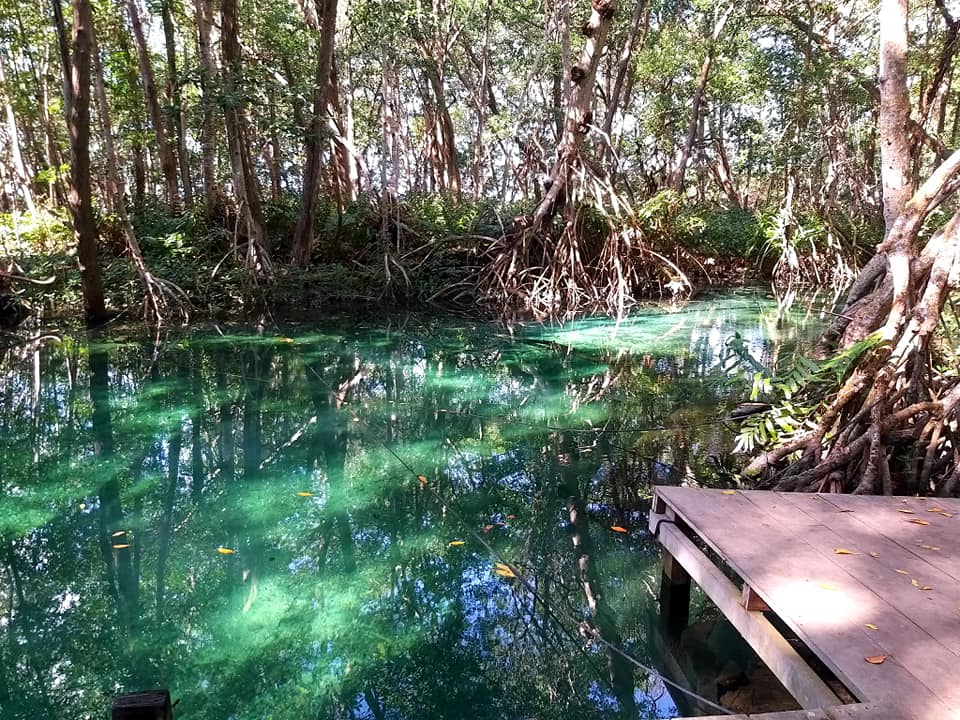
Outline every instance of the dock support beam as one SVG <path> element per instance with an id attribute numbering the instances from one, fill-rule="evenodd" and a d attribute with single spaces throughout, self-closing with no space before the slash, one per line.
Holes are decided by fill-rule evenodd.
<path id="1" fill-rule="evenodd" d="M 675 558 L 664 548 L 662 552 L 663 556 L 662 571 L 659 598 L 661 609 L 661 617 L 666 629 L 668 636 L 677 635 L 687 627 L 689 620 L 690 586 L 690 576 Z"/>
<path id="2" fill-rule="evenodd" d="M 172 710 L 170 694 L 168 690 L 157 690 L 153 691 L 132 693 L 119 696 L 114 701 L 112 709 L 112 720 L 172 720 Z"/>

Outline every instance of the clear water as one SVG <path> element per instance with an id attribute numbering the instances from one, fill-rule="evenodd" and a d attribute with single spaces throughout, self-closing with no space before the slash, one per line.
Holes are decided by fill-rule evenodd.
<path id="1" fill-rule="evenodd" d="M 115 694 L 154 687 L 170 687 L 180 718 L 563 718 L 666 717 L 675 711 L 675 701 L 657 678 L 611 654 L 591 634 L 592 627 L 646 664 L 656 664 L 649 641 L 659 574 L 655 545 L 644 527 L 652 483 L 717 482 L 733 436 L 718 420 L 738 399 L 720 365 L 726 340 L 738 331 L 758 358 L 768 363 L 816 330 L 820 319 L 801 311 L 779 318 L 773 302 L 751 294 L 730 294 L 673 311 L 648 310 L 619 325 L 599 319 L 557 327 L 501 328 L 455 321 L 379 322 L 338 319 L 266 330 L 202 327 L 156 341 L 134 330 L 69 335 L 7 350 L 0 364 L 0 718 L 105 718 Z M 574 539 L 589 553 L 583 575 Z M 591 610 L 587 590 L 601 598 Z"/>

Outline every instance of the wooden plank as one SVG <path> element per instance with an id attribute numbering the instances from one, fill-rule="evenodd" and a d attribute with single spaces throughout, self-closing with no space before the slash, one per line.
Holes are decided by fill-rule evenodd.
<path id="1" fill-rule="evenodd" d="M 745 583 L 742 589 L 742 604 L 746 610 L 753 612 L 764 612 L 772 610 L 769 606 L 749 585 Z"/>
<path id="2" fill-rule="evenodd" d="M 832 504 L 815 495 L 778 494 L 773 501 L 751 492 L 747 498 L 762 506 L 766 503 L 785 505 L 821 523 L 827 529 L 806 540 L 828 554 L 837 548 L 849 549 L 857 553 L 836 558 L 849 572 L 905 615 L 923 631 L 940 643 L 953 657 L 945 656 L 952 665 L 960 664 L 960 614 L 957 603 L 960 593 L 960 582 L 945 574 L 921 557 L 884 536 L 862 520 L 863 513 L 841 512 Z M 922 587 L 933 587 L 925 592 Z M 912 643 L 914 638 L 904 638 Z"/>
<path id="3" fill-rule="evenodd" d="M 783 637 L 762 615 L 749 612 L 740 605 L 740 592 L 673 523 L 664 523 L 660 525 L 658 539 L 671 555 L 681 563 L 694 581 L 698 584 L 757 653 L 773 673 L 802 706 L 809 709 L 839 704 L 837 697 L 802 659 Z M 650 521 L 651 527 L 661 518 L 651 513 Z"/>
<path id="4" fill-rule="evenodd" d="M 924 561 L 932 565 L 956 580 L 960 582 L 960 555 L 956 553 L 957 543 L 960 538 L 960 500 L 948 499 L 900 498 L 822 494 L 819 498 L 841 510 L 848 511 L 860 520 Z M 947 518 L 929 511 L 935 508 L 944 508 L 954 517 Z M 909 520 L 920 520 L 931 524 L 919 526 Z M 938 551 L 932 551 L 924 546 L 942 548 Z M 898 512 L 901 510 L 912 510 L 913 514 Z"/>
<path id="5" fill-rule="evenodd" d="M 903 707 L 894 707 L 877 703 L 864 703 L 851 705 L 843 705 L 836 707 L 825 708 L 825 712 L 829 720 L 907 720 L 907 718 L 915 718 L 921 720 L 921 716 L 915 715 L 905 715 Z"/>
<path id="6" fill-rule="evenodd" d="M 929 709 L 928 717 L 942 716 L 946 711 L 945 704 L 895 657 L 890 657 L 881 665 L 866 663 L 864 657 L 891 654 L 880 642 L 881 634 L 868 631 L 863 624 L 878 616 L 886 604 L 842 568 L 807 544 L 802 538 L 820 531 L 823 526 L 810 518 L 796 513 L 786 513 L 777 519 L 760 510 L 741 493 L 730 494 L 686 488 L 658 488 L 669 506 L 731 565 L 859 699 L 910 703 L 915 707 Z M 909 636 L 914 627 L 906 618 L 895 612 L 883 622 L 888 626 L 883 632 L 885 639 L 892 641 L 898 631 Z M 863 613 L 865 619 L 851 623 L 850 616 Z M 921 665 L 926 666 L 929 661 L 919 658 Z M 784 526 L 788 519 L 790 523 L 789 532 Z"/>
<path id="7" fill-rule="evenodd" d="M 115 699 L 112 708 L 112 720 L 172 720 L 172 709 L 170 695 L 168 689 L 144 692 L 132 693 L 119 696 Z"/>
<path id="8" fill-rule="evenodd" d="M 755 714 L 741 715 L 717 715 L 697 718 L 696 720 L 830 720 L 829 716 L 822 710 L 818 709 L 811 710 L 797 710 Z"/>
<path id="9" fill-rule="evenodd" d="M 821 567 L 833 566 L 850 576 L 851 580 L 843 585 L 844 604 L 850 608 L 844 613 L 842 630 L 832 629 L 827 639 L 820 643 L 826 652 L 837 653 L 837 648 L 830 649 L 830 638 L 848 638 L 852 644 L 863 644 L 864 635 L 881 647 L 883 652 L 873 654 L 889 656 L 884 665 L 895 659 L 913 679 L 899 674 L 895 685 L 890 685 L 891 678 L 883 678 L 863 661 L 865 654 L 852 658 L 853 666 L 845 672 L 867 698 L 886 698 L 894 702 L 904 702 L 904 693 L 917 694 L 923 686 L 947 704 L 960 707 L 960 690 L 952 677 L 937 668 L 956 666 L 960 659 L 938 639 L 936 629 L 931 627 L 929 632 L 917 624 L 918 617 L 930 612 L 931 592 L 924 592 L 912 585 L 909 578 L 883 566 L 865 550 L 859 554 L 837 555 L 836 548 L 850 549 L 851 538 L 837 533 L 829 523 L 836 514 L 842 518 L 852 513 L 832 513 L 826 524 L 809 525 L 820 522 L 805 509 L 814 513 L 821 503 L 810 496 L 767 493 L 744 493 L 745 498 L 777 521 L 778 527 L 819 553 Z M 946 612 L 938 619 L 946 623 L 942 631 L 960 626 Z M 860 535 L 865 542 L 871 538 Z"/>

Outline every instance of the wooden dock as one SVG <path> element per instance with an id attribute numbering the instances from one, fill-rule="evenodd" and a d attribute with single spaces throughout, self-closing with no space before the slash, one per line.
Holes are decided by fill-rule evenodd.
<path id="1" fill-rule="evenodd" d="M 960 683 L 952 672 L 960 666 L 960 504 L 959 500 L 761 492 L 657 487 L 649 525 L 664 549 L 664 612 L 685 623 L 687 592 L 684 587 L 691 579 L 702 588 L 805 710 L 750 716 L 778 720 L 782 718 L 892 720 L 960 720 Z M 777 628 L 786 626 L 859 703 L 844 706 L 828 682 L 816 672 Z"/>

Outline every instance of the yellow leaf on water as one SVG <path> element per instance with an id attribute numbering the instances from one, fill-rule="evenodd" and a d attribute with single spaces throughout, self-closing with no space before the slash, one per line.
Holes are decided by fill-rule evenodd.
<path id="1" fill-rule="evenodd" d="M 837 548 L 834 550 L 834 554 L 841 555 L 852 555 L 861 554 L 854 551 L 844 548 Z"/>
<path id="2" fill-rule="evenodd" d="M 909 519 L 908 522 L 919 525 L 927 526 L 930 525 L 930 522 L 924 520 L 918 519 Z"/>
<path id="3" fill-rule="evenodd" d="M 627 529 L 620 526 L 615 525 L 610 527 L 611 530 L 618 533 L 628 533 Z"/>
<path id="4" fill-rule="evenodd" d="M 293 343 L 296 341 L 292 338 L 286 337 L 281 339 L 281 342 L 288 343 Z"/>
<path id="5" fill-rule="evenodd" d="M 877 626 L 871 623 L 867 623 L 866 622 L 865 627 L 872 630 L 878 630 Z"/>
<path id="6" fill-rule="evenodd" d="M 126 531 L 122 530 L 115 532 L 111 534 L 111 537 L 116 537 L 127 534 L 126 533 Z"/>
<path id="7" fill-rule="evenodd" d="M 428 481 L 426 477 L 423 475 L 418 475 L 417 478 L 419 482 L 421 488 L 426 486 Z"/>
<path id="8" fill-rule="evenodd" d="M 217 552 L 224 555 L 230 555 L 235 553 L 235 550 L 225 547 L 221 546 L 216 549 Z"/>
<path id="9" fill-rule="evenodd" d="M 914 514 L 914 511 L 909 509 L 901 508 L 897 510 L 897 511 L 901 513 L 908 514 Z"/>
<path id="10" fill-rule="evenodd" d="M 516 577 L 516 576 L 512 569 L 508 566 L 502 563 L 495 563 L 494 572 L 498 575 L 502 577 L 512 578 Z"/>
<path id="11" fill-rule="evenodd" d="M 873 656 L 868 656 L 864 658 L 866 662 L 877 665 L 881 664 L 887 659 L 888 655 L 877 655 Z"/>
<path id="12" fill-rule="evenodd" d="M 448 547 L 452 547 L 465 545 L 465 541 L 460 540 L 456 540 L 448 543 Z"/>
<path id="13" fill-rule="evenodd" d="M 727 495 L 732 495 L 736 494 L 736 491 L 734 490 L 724 490 L 723 489 L 722 494 Z"/>
<path id="14" fill-rule="evenodd" d="M 301 491 L 296 493 L 297 496 L 302 497 L 312 497 L 314 494 L 310 492 L 305 491 Z"/>
<path id="15" fill-rule="evenodd" d="M 111 546 L 115 549 L 120 549 L 129 548 L 131 544 L 114 544 Z"/>

